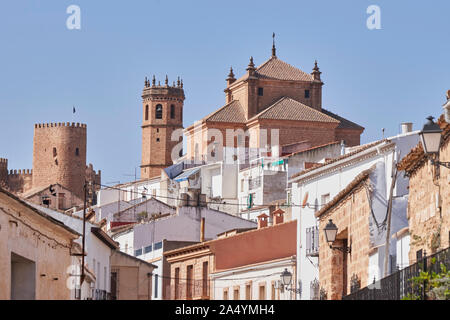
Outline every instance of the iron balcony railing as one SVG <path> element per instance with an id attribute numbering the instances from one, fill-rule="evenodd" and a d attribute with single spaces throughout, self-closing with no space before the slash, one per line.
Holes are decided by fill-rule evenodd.
<path id="1" fill-rule="evenodd" d="M 111 294 L 105 290 L 96 289 L 92 289 L 92 299 L 95 300 L 111 300 Z"/>
<path id="2" fill-rule="evenodd" d="M 317 256 L 319 253 L 319 231 L 317 226 L 313 226 L 315 227 L 306 228 L 306 255 L 309 256 Z"/>
<path id="3" fill-rule="evenodd" d="M 199 280 L 185 281 L 170 285 L 169 288 L 169 295 L 171 300 L 210 300 L 210 280 L 206 279 L 207 280 Z"/>
<path id="4" fill-rule="evenodd" d="M 441 262 L 448 270 L 450 267 L 450 248 L 447 248 L 428 257 L 424 257 L 417 262 L 384 278 L 379 280 L 368 286 L 343 297 L 343 300 L 400 300 L 408 296 L 413 295 L 422 299 L 426 299 L 426 292 L 424 292 L 423 286 L 415 286 L 411 279 L 420 275 L 420 271 L 425 271 L 439 273 L 441 272 Z"/>

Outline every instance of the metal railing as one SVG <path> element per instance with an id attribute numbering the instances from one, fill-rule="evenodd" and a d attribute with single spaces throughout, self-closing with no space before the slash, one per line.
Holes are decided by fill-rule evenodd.
<path id="1" fill-rule="evenodd" d="M 171 300 L 210 300 L 210 280 L 206 279 L 207 280 L 196 280 L 179 282 L 178 284 L 173 284 L 168 286 L 169 290 L 169 295 Z"/>
<path id="2" fill-rule="evenodd" d="M 319 253 L 319 231 L 317 226 L 313 226 L 315 227 L 306 228 L 306 255 L 309 256 L 317 256 Z"/>
<path id="3" fill-rule="evenodd" d="M 450 266 L 450 248 L 447 248 L 427 257 L 426 256 L 417 262 L 378 281 L 362 289 L 356 291 L 342 298 L 344 300 L 400 300 L 405 297 L 413 295 L 422 299 L 426 299 L 426 293 L 424 290 L 423 286 L 415 286 L 412 280 L 412 278 L 419 276 L 421 271 L 425 271 L 438 273 L 441 272 L 441 262 L 448 269 Z"/>
<path id="4" fill-rule="evenodd" d="M 92 299 L 95 300 L 111 300 L 111 294 L 105 290 L 96 289 L 92 289 Z"/>

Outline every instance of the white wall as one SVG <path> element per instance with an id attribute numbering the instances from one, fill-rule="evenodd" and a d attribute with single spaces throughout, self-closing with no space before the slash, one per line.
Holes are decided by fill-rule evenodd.
<path id="1" fill-rule="evenodd" d="M 278 282 L 281 278 L 280 277 L 281 273 L 286 269 L 294 275 L 292 263 L 290 259 L 286 259 L 278 262 L 267 262 L 267 263 L 232 269 L 228 271 L 213 273 L 211 275 L 211 287 L 214 292 L 214 300 L 223 300 L 223 292 L 224 288 L 228 288 L 228 299 L 233 300 L 234 287 L 239 285 L 240 297 L 241 300 L 246 300 L 246 284 L 250 281 L 252 281 L 252 300 L 259 300 L 259 285 L 265 282 L 266 288 L 266 300 L 271 300 L 272 281 Z M 296 295 L 287 290 L 284 290 L 284 292 L 280 294 L 280 300 L 294 300 Z M 276 299 L 278 299 L 278 294 L 276 289 Z M 292 281 L 295 281 L 294 276 Z"/>
<path id="2" fill-rule="evenodd" d="M 322 175 L 308 180 L 303 177 L 305 180 L 292 183 L 292 195 L 293 203 L 297 205 L 292 207 L 292 211 L 293 219 L 297 219 L 298 223 L 297 244 L 297 265 L 299 269 L 298 276 L 302 282 L 304 294 L 301 299 L 310 299 L 310 292 L 309 288 L 310 284 L 315 278 L 319 279 L 318 258 L 306 257 L 305 247 L 306 241 L 306 228 L 317 226 L 318 222 L 314 215 L 315 212 L 320 209 L 323 204 L 321 201 L 323 195 L 330 194 L 329 200 L 331 200 L 355 178 L 360 173 L 378 163 L 382 163 L 385 174 L 382 180 L 384 187 L 376 190 L 384 192 L 384 199 L 389 198 L 389 191 L 392 179 L 392 166 L 394 158 L 399 160 L 408 153 L 407 151 L 416 146 L 418 139 L 417 132 L 391 138 L 396 144 L 396 150 L 402 154 L 397 158 L 392 151 L 380 152 L 376 155 L 369 158 L 352 163 L 350 161 L 353 157 L 343 160 L 349 163 L 335 170 L 330 169 Z M 399 173 L 394 196 L 404 195 L 407 190 L 405 187 L 407 184 L 407 178 L 403 177 L 403 173 Z M 403 198 L 397 201 L 398 210 L 394 210 L 393 217 L 394 225 L 398 226 L 402 219 L 402 208 L 404 204 Z M 307 194 L 307 206 L 303 208 L 298 204 L 302 204 Z M 358 156 L 377 148 L 375 147 L 362 152 Z M 389 248 L 392 255 L 396 250 L 394 241 L 394 248 Z M 331 168 L 340 162 L 337 162 L 326 167 Z M 380 257 L 380 262 L 384 257 Z"/>

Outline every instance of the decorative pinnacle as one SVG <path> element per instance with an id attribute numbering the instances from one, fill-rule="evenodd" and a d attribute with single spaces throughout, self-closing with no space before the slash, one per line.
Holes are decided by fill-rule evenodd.
<path id="1" fill-rule="evenodd" d="M 165 83 L 166 87 L 168 84 L 168 77 L 166 74 Z"/>
<path id="2" fill-rule="evenodd" d="M 177 82 L 177 87 L 180 87 L 180 78 L 178 75 Z"/>
<path id="3" fill-rule="evenodd" d="M 181 79 L 181 82 L 180 87 L 183 88 L 183 79 Z"/>
<path id="4" fill-rule="evenodd" d="M 152 86 L 155 86 L 156 82 L 155 75 L 153 75 L 152 84 Z"/>
<path id="5" fill-rule="evenodd" d="M 317 60 L 315 60 L 315 64 L 313 70 L 315 71 L 319 71 Z"/>
<path id="6" fill-rule="evenodd" d="M 273 31 L 273 36 L 272 34 L 273 40 L 272 53 L 272 57 L 276 57 L 276 53 L 275 40 L 275 34 Z"/>
<path id="7" fill-rule="evenodd" d="M 230 71 L 228 77 L 228 79 L 234 79 L 235 75 L 234 75 L 232 67 L 230 67 Z"/>
<path id="8" fill-rule="evenodd" d="M 253 63 L 253 58 L 251 55 L 250 60 L 250 61 L 248 66 L 246 70 L 250 72 L 251 73 L 255 70 L 254 61 Z"/>
<path id="9" fill-rule="evenodd" d="M 145 87 L 149 86 L 148 85 L 148 82 L 147 77 L 145 77 L 144 86 Z"/>

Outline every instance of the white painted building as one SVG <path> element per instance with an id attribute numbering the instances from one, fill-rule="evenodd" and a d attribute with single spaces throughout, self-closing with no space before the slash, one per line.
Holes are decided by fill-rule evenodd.
<path id="1" fill-rule="evenodd" d="M 165 261 L 164 252 L 200 242 L 201 226 L 201 219 L 205 218 L 205 231 L 204 236 L 206 240 L 215 239 L 219 233 L 236 228 L 256 228 L 257 224 L 255 223 L 230 214 L 205 207 L 178 207 L 176 213 L 168 216 L 156 217 L 156 219 L 143 223 L 117 227 L 117 229 L 113 229 L 111 237 L 120 244 L 120 250 L 158 266 L 153 272 L 153 288 L 152 299 L 157 300 L 164 299 L 167 290 L 170 283 L 170 269 Z"/>
<path id="2" fill-rule="evenodd" d="M 313 284 L 319 279 L 318 258 L 318 231 L 318 222 L 314 213 L 332 199 L 356 177 L 361 172 L 375 165 L 377 178 L 374 187 L 374 194 L 372 206 L 375 218 L 380 219 L 386 215 L 387 200 L 389 196 L 393 173 L 393 165 L 409 152 L 418 142 L 418 132 L 408 132 L 388 139 L 365 145 L 346 149 L 345 154 L 311 169 L 303 171 L 290 178 L 292 197 L 292 203 L 296 204 L 292 209 L 293 218 L 297 219 L 298 230 L 297 237 L 297 252 L 298 280 L 302 285 L 302 299 L 313 299 Z M 408 179 L 399 172 L 393 194 L 394 200 L 391 233 L 395 234 L 407 225 L 406 215 Z M 382 273 L 384 262 L 384 243 L 382 232 L 375 231 L 375 245 L 379 249 L 372 251 L 369 266 L 369 279 L 382 277 Z M 401 250 L 397 250 L 397 241 L 394 236 L 390 250 L 392 265 L 395 269 L 395 259 L 402 263 L 407 260 L 407 251 L 404 247 L 407 243 L 407 239 L 402 240 Z M 407 236 L 405 232 L 402 237 Z M 370 283 L 360 285 L 365 286 Z"/>
<path id="3" fill-rule="evenodd" d="M 212 287 L 214 300 L 295 300 L 295 293 L 287 289 L 282 285 L 281 278 L 281 274 L 287 269 L 293 276 L 295 273 L 295 259 L 291 258 L 287 258 L 244 266 L 213 273 L 210 274 L 211 283 Z"/>
<path id="4" fill-rule="evenodd" d="M 86 233 L 85 240 L 85 253 L 86 251 L 85 262 L 86 273 L 90 278 L 90 283 L 85 281 L 81 290 L 81 300 L 90 299 L 102 298 L 106 293 L 110 293 L 110 259 L 113 249 L 111 245 L 106 242 L 98 232 L 99 226 L 97 223 L 86 222 L 85 229 Z M 82 218 L 76 215 L 70 215 L 56 211 L 28 202 L 28 204 L 47 214 L 53 218 L 62 222 L 79 233 L 83 235 L 83 222 Z M 71 271 L 78 277 L 81 269 L 75 266 Z M 75 241 L 82 248 L 82 236 Z M 75 292 L 71 293 L 74 299 Z"/>

